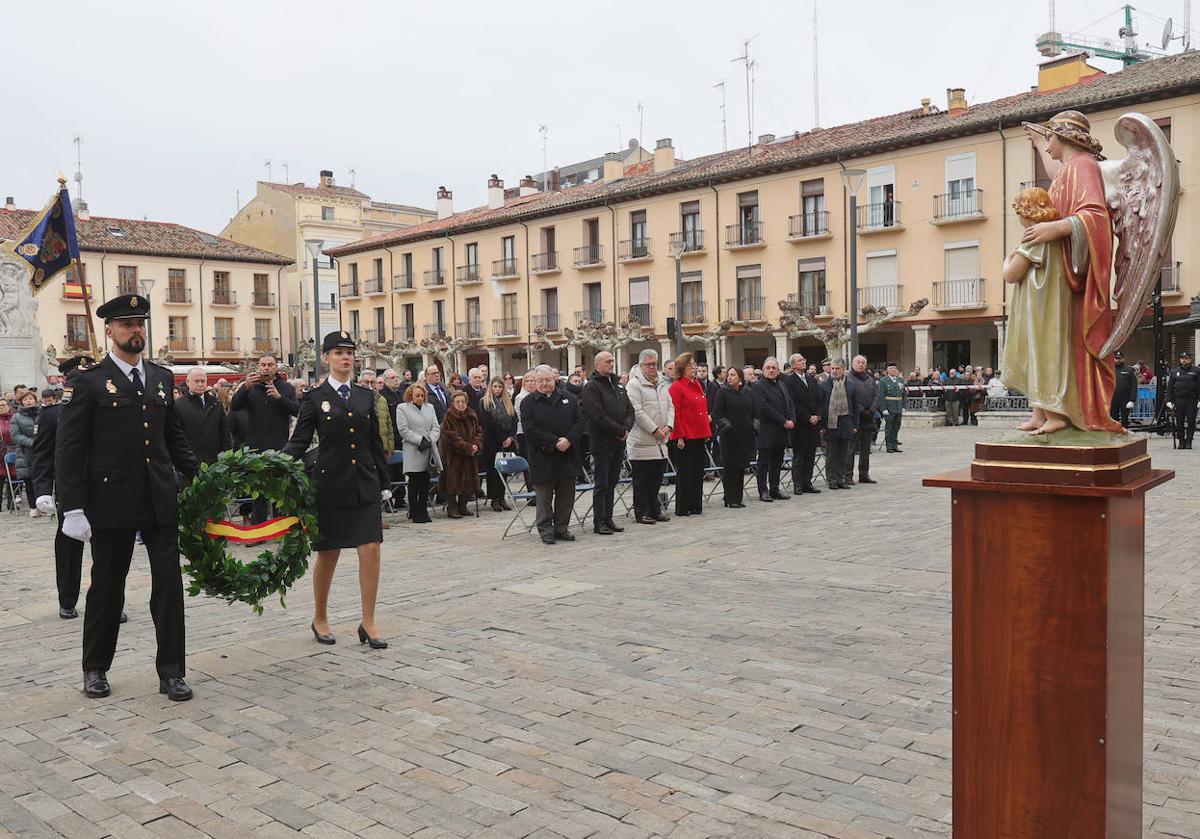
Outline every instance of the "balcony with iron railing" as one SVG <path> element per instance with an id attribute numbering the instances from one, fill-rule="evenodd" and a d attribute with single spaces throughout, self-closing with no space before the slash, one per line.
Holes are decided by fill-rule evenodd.
<path id="1" fill-rule="evenodd" d="M 385 292 L 383 276 L 367 277 L 363 281 L 363 291 L 365 295 L 381 294 Z"/>
<path id="2" fill-rule="evenodd" d="M 64 349 L 72 351 L 75 350 L 90 350 L 89 337 L 85 334 L 66 334 L 64 337 Z"/>
<path id="3" fill-rule="evenodd" d="M 252 339 L 253 351 L 258 354 L 267 353 L 277 353 L 279 348 L 279 343 L 278 338 L 257 336 Z"/>
<path id="4" fill-rule="evenodd" d="M 704 240 L 704 231 L 700 229 L 691 230 L 671 233 L 669 237 L 669 242 L 672 250 L 681 245 L 682 245 L 682 255 L 694 253 L 699 253 L 705 251 Z"/>
<path id="5" fill-rule="evenodd" d="M 958 278 L 933 282 L 932 307 L 934 311 L 946 311 L 985 308 L 987 304 L 985 297 L 985 282 L 983 278 Z"/>
<path id="6" fill-rule="evenodd" d="M 516 258 L 504 258 L 492 261 L 492 280 L 517 278 L 519 275 L 518 267 Z"/>
<path id="7" fill-rule="evenodd" d="M 707 323 L 706 308 L 705 301 L 684 301 L 682 305 L 682 316 L 676 319 L 683 325 L 695 325 Z M 672 318 L 676 318 L 676 304 L 671 304 L 669 312 Z"/>
<path id="8" fill-rule="evenodd" d="M 164 302 L 168 304 L 192 304 L 192 291 L 190 288 L 175 286 L 176 287 L 168 286 L 165 293 L 165 298 Z"/>
<path id="9" fill-rule="evenodd" d="M 240 339 L 232 336 L 216 336 L 211 339 L 212 352 L 217 353 L 240 353 Z"/>
<path id="10" fill-rule="evenodd" d="M 550 333 L 556 333 L 561 331 L 561 320 L 558 312 L 532 316 L 531 325 L 534 330 L 541 328 Z"/>
<path id="11" fill-rule="evenodd" d="M 424 338 L 445 337 L 447 326 L 445 322 L 439 322 L 435 323 L 426 323 L 423 328 Z"/>
<path id="12" fill-rule="evenodd" d="M 405 343 L 414 341 L 416 333 L 415 324 L 402 324 L 393 328 L 392 337 L 392 341 Z"/>
<path id="13" fill-rule="evenodd" d="M 764 306 L 765 300 L 762 296 L 740 296 L 726 299 L 726 307 L 725 318 L 737 322 L 755 322 L 765 320 Z"/>
<path id="14" fill-rule="evenodd" d="M 477 264 L 468 264 L 456 267 L 455 272 L 455 282 L 459 285 L 464 285 L 475 284 L 481 282 L 480 266 Z"/>
<path id="15" fill-rule="evenodd" d="M 598 267 L 604 265 L 603 252 L 603 247 L 599 244 L 588 244 L 574 249 L 573 256 L 573 265 L 577 268 L 585 268 Z"/>
<path id="16" fill-rule="evenodd" d="M 829 226 L 830 212 L 825 210 L 807 212 L 795 215 L 789 216 L 789 239 L 795 241 L 832 236 Z"/>
<path id="17" fill-rule="evenodd" d="M 458 339 L 463 339 L 480 340 L 483 338 L 482 321 L 478 319 L 469 319 L 465 321 L 456 322 L 455 326 L 454 337 Z"/>
<path id="18" fill-rule="evenodd" d="M 602 308 L 591 308 L 587 309 L 574 311 L 576 326 L 581 326 L 586 323 L 597 324 L 605 323 L 605 310 Z"/>
<path id="19" fill-rule="evenodd" d="M 366 330 L 361 330 L 357 336 L 352 336 L 357 338 L 366 343 L 372 344 L 377 343 L 381 332 L 377 329 L 364 329 Z"/>
<path id="20" fill-rule="evenodd" d="M 276 304 L 275 294 L 271 292 L 254 290 L 251 294 L 251 305 L 257 307 L 269 307 L 274 308 Z"/>
<path id="21" fill-rule="evenodd" d="M 1177 261 L 1163 266 L 1160 271 L 1161 289 L 1162 296 L 1174 296 L 1182 294 L 1182 290 L 1180 280 L 1181 262 Z"/>
<path id="22" fill-rule="evenodd" d="M 503 317 L 493 319 L 493 328 L 492 333 L 494 338 L 505 338 L 517 336 L 520 331 L 520 325 L 519 318 L 515 317 Z"/>
<path id="23" fill-rule="evenodd" d="M 786 299 L 790 302 L 799 304 L 799 312 L 804 315 L 815 318 L 824 317 L 831 317 L 832 313 L 829 301 L 830 297 L 827 289 L 810 289 L 797 293 L 789 293 Z"/>
<path id="24" fill-rule="evenodd" d="M 761 222 L 755 221 L 748 221 L 735 224 L 727 225 L 725 229 L 725 246 L 729 249 L 739 249 L 763 247 L 766 243 L 763 236 L 763 226 Z"/>
<path id="25" fill-rule="evenodd" d="M 435 268 L 424 271 L 424 286 L 431 287 L 443 286 L 445 283 L 445 271 L 441 268 Z"/>
<path id="26" fill-rule="evenodd" d="M 342 282 L 339 287 L 340 296 L 343 298 L 355 298 L 360 296 L 360 287 L 357 281 Z"/>
<path id="27" fill-rule="evenodd" d="M 858 307 L 860 311 L 868 307 L 873 307 L 877 309 L 895 310 L 900 308 L 902 304 L 902 285 L 871 285 L 858 288 Z"/>
<path id="28" fill-rule="evenodd" d="M 214 288 L 212 291 L 212 305 L 237 306 L 237 295 L 235 290 L 224 288 Z"/>
<path id="29" fill-rule="evenodd" d="M 542 252 L 544 253 L 533 254 L 531 258 L 531 272 L 535 274 L 541 274 L 559 271 L 560 269 L 557 251 Z"/>
<path id="30" fill-rule="evenodd" d="M 984 219 L 982 208 L 982 189 L 971 189 L 952 193 L 941 194 L 933 196 L 934 204 L 934 215 L 931 223 L 939 225 Z"/>
<path id="31" fill-rule="evenodd" d="M 195 338 L 190 337 L 172 336 L 167 338 L 167 347 L 170 352 L 175 353 L 189 353 L 194 352 L 195 346 Z"/>
<path id="32" fill-rule="evenodd" d="M 646 238 L 621 240 L 618 244 L 618 260 L 624 262 L 630 262 L 648 259 L 652 258 L 651 249 L 651 240 Z"/>
<path id="33" fill-rule="evenodd" d="M 886 201 L 861 205 L 857 206 L 857 229 L 860 234 L 867 234 L 899 230 L 903 229 L 901 222 L 901 201 Z"/>
<path id="34" fill-rule="evenodd" d="M 392 292 L 405 292 L 415 290 L 414 279 L 411 273 L 403 272 L 393 274 L 392 283 Z"/>
<path id="35" fill-rule="evenodd" d="M 636 320 L 644 329 L 654 329 L 653 310 L 651 304 L 646 303 L 644 304 L 632 304 L 626 307 L 619 308 L 620 322 L 625 323 Z"/>

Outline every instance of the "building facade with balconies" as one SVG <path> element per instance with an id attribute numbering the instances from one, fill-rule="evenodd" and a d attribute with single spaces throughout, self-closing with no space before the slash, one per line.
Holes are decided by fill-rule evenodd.
<path id="1" fill-rule="evenodd" d="M 968 107 L 960 89 L 950 90 L 946 110 L 929 105 L 868 121 L 779 138 L 766 135 L 755 146 L 676 163 L 670 140 L 659 141 L 653 164 L 628 167 L 608 158 L 600 179 L 550 192 L 523 189 L 507 198 L 493 175 L 488 205 L 456 213 L 442 206 L 439 219 L 330 250 L 343 282 L 382 260 L 381 273 L 393 276 L 392 292 L 372 301 L 343 299 L 342 327 L 369 323 L 386 335 L 409 323 L 434 321 L 447 336 L 461 323 L 479 323 L 456 367 L 489 360 L 492 370 L 517 370 L 542 360 L 568 368 L 596 350 L 562 346 L 565 330 L 588 322 L 638 321 L 642 338 L 619 349 L 618 362 L 626 370 L 642 347 L 671 351 L 670 332 L 678 322 L 694 350 L 717 349 L 710 362 L 742 365 L 800 350 L 815 362 L 826 353 L 816 338 L 791 337 L 779 328 L 780 301 L 793 300 L 818 326 L 864 308 L 903 310 L 922 298 L 929 302 L 918 315 L 897 318 L 860 335 L 860 349 L 874 365 L 894 360 L 907 369 L 958 364 L 996 365 L 1002 354 L 1008 292 L 999 275 L 1004 256 L 1019 243 L 1022 229 L 1010 206 L 1022 186 L 1044 178 L 1020 123 L 1044 120 L 1061 109 L 1083 110 L 1110 157 L 1124 156 L 1112 133 L 1117 117 L 1135 108 L 1153 117 L 1169 132 L 1185 176 L 1200 152 L 1200 54 L 1184 53 L 1094 78 L 1084 85 L 1044 88 Z M 1187 268 L 1200 257 L 1195 235 L 1200 219 L 1185 190 L 1172 251 L 1163 269 L 1163 299 L 1169 315 L 1184 314 L 1200 283 Z M 866 170 L 855 219 L 849 218 L 843 166 Z M 396 288 L 396 271 L 445 273 L 440 283 Z M 857 236 L 857 301 L 849 300 L 848 252 L 850 236 Z M 1139 333 L 1129 344 L 1129 357 L 1150 357 L 1148 333 Z M 1170 335 L 1171 343 L 1193 346 L 1194 334 Z"/>
<path id="2" fill-rule="evenodd" d="M 266 352 L 279 353 L 289 340 L 287 319 L 282 316 L 289 300 L 283 278 L 291 259 L 181 225 L 152 221 L 94 217 L 82 212 L 75 218 L 84 277 L 77 277 L 74 269 L 63 273 L 37 295 L 39 326 L 44 344 L 54 346 L 60 359 L 89 349 L 84 294 L 90 294 L 91 311 L 107 300 L 122 294 L 145 297 L 151 302 L 150 338 L 153 358 L 171 357 L 179 364 L 234 361 Z M 37 214 L 31 210 L 0 210 L 0 240 L 19 236 Z M 98 341 L 105 342 L 103 323 L 93 319 Z"/>

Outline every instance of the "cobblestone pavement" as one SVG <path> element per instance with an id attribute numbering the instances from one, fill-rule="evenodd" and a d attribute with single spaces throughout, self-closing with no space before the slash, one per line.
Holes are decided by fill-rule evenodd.
<path id="1" fill-rule="evenodd" d="M 549 548 L 527 538 L 499 542 L 502 514 L 417 528 L 396 517 L 386 534 L 379 623 L 392 647 L 374 653 L 352 641 L 358 613 L 355 562 L 348 556 L 334 583 L 336 647 L 318 647 L 308 631 L 311 591 L 305 579 L 284 610 L 273 604 L 263 616 L 210 599 L 187 600 L 192 703 L 171 704 L 157 694 L 147 566 L 140 548 L 130 577 L 129 612 L 105 701 L 83 698 L 79 668 L 81 621 L 61 621 L 56 615 L 50 521 L 0 513 L 6 543 L 0 562 L 0 834 L 39 837 L 439 837 L 935 837 L 950 835 L 950 679 L 949 494 L 919 486 L 922 476 L 965 464 L 976 429 L 907 430 L 903 455 L 878 455 L 872 470 L 880 485 L 734 510 L 711 506 L 703 516 L 602 538 L 587 532 L 574 544 Z M 1200 488 L 1200 454 L 1172 451 L 1168 441 L 1154 440 L 1154 463 L 1179 470 L 1177 479 L 1152 493 L 1148 524 L 1145 836 L 1200 838 L 1200 617 L 1197 613 L 1200 530 L 1192 502 Z"/>

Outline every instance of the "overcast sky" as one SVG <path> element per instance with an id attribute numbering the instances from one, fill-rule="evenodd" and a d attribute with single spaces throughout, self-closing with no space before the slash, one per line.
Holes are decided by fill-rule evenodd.
<path id="1" fill-rule="evenodd" d="M 439 183 L 454 190 L 456 210 L 484 203 L 487 176 L 495 171 L 509 184 L 542 168 L 541 124 L 549 125 L 548 158 L 551 167 L 597 156 L 640 134 L 646 146 L 668 135 L 684 158 L 722 150 L 719 80 L 727 81 L 728 143 L 742 145 L 747 136 L 745 76 L 734 59 L 748 36 L 757 63 L 754 134 L 807 130 L 813 126 L 812 31 L 813 0 L 690 0 L 686 2 L 445 2 L 273 0 L 117 0 L 107 3 L 62 0 L 56 3 L 6 3 L 3 14 L 6 125 L 0 140 L 0 196 L 14 196 L 19 207 L 40 207 L 53 191 L 56 174 L 76 171 L 74 135 L 83 135 L 84 196 L 94 214 L 179 222 L 217 233 L 235 211 L 237 192 L 247 201 L 272 160 L 274 178 L 313 183 L 320 168 L 332 168 L 340 184 L 351 182 L 376 199 L 431 207 Z M 819 0 L 820 122 L 830 126 L 915 107 L 925 95 L 944 108 L 946 87 L 964 86 L 972 103 L 1015 93 L 1036 82 L 1035 36 L 1047 28 L 1046 0 L 983 4 L 949 0 L 842 2 Z M 1115 37 L 1121 15 L 1105 0 L 1058 0 L 1058 29 Z M 1139 5 L 1139 42 L 1158 42 L 1166 16 L 1182 17 L 1180 0 L 1147 0 Z"/>

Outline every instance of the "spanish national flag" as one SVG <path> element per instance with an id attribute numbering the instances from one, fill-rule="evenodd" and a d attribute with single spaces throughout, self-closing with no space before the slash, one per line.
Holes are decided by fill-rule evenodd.
<path id="1" fill-rule="evenodd" d="M 73 270 L 64 281 L 64 298 L 72 300 L 84 300 L 85 288 L 87 297 L 91 300 L 92 294 L 92 288 L 90 283 L 82 283 L 75 279 Z"/>
<path id="2" fill-rule="evenodd" d="M 279 539 L 293 526 L 299 523 L 299 518 L 295 516 L 286 516 L 269 520 L 260 524 L 247 526 L 240 526 L 228 521 L 215 522 L 209 519 L 204 529 L 206 534 L 213 539 L 224 538 L 228 541 L 239 542 L 255 542 Z"/>

